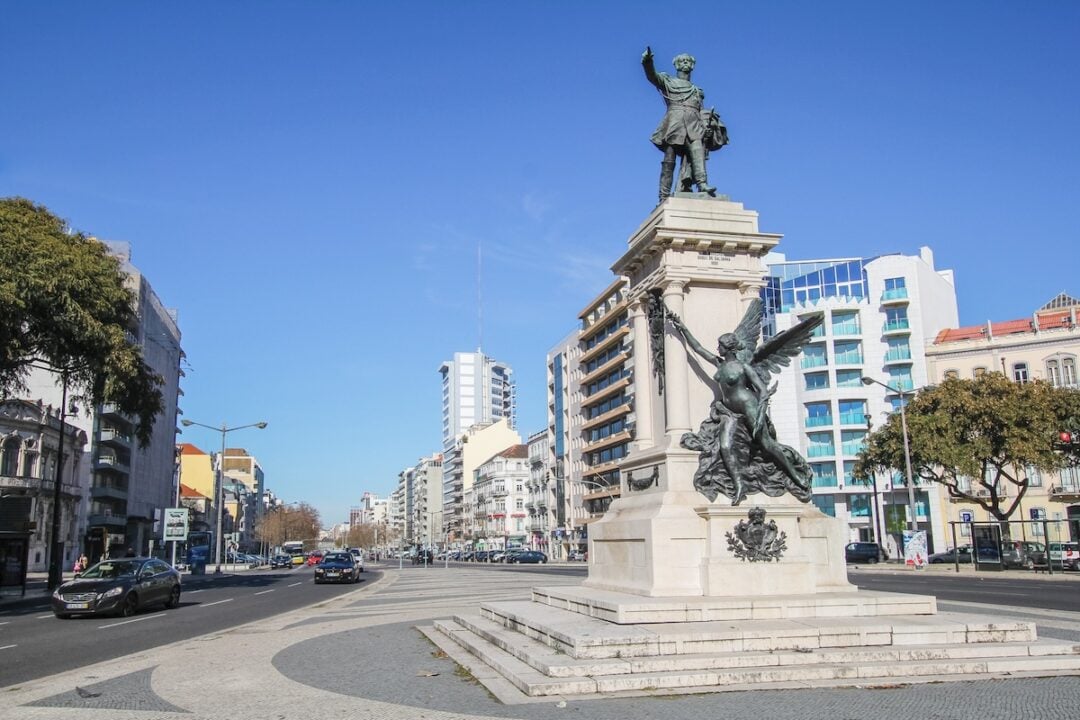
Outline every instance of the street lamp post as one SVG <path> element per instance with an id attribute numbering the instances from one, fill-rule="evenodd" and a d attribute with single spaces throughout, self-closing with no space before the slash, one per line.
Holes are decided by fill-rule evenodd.
<path id="1" fill-rule="evenodd" d="M 229 432 L 254 427 L 260 429 L 267 427 L 268 423 L 264 421 L 240 426 L 227 427 L 225 423 L 218 427 L 200 423 L 185 418 L 181 422 L 185 427 L 196 426 L 221 432 L 221 453 L 219 459 L 218 488 L 215 499 L 218 505 L 217 509 L 215 549 L 215 575 L 221 574 L 221 565 L 223 541 L 222 533 L 223 529 L 224 481 L 224 461 L 226 445 L 226 437 Z"/>
<path id="2" fill-rule="evenodd" d="M 58 454 L 55 473 L 49 551 L 49 568 L 47 586 L 50 591 L 55 589 L 62 583 L 63 561 L 60 540 L 61 504 L 61 496 L 64 462 L 64 443 L 66 431 L 66 416 L 73 415 L 78 411 L 73 410 L 69 412 L 67 395 L 68 385 L 68 370 L 61 370 L 62 386 L 62 398 L 59 414 L 60 425 L 59 429 Z"/>
<path id="3" fill-rule="evenodd" d="M 900 411 L 902 430 L 909 511 L 909 530 L 913 533 L 917 530 L 916 505 L 910 454 L 908 428 L 907 430 L 905 409 L 906 401 L 905 396 L 910 393 L 898 389 L 872 378 L 864 376 L 860 381 L 865 385 L 877 384 L 900 397 Z"/>

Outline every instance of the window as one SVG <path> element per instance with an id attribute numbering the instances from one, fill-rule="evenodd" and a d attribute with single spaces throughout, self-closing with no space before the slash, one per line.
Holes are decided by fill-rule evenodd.
<path id="1" fill-rule="evenodd" d="M 822 457 L 835 455 L 835 448 L 833 442 L 833 436 L 831 432 L 814 432 L 807 434 L 808 442 L 808 448 L 807 453 L 808 457 Z"/>
<path id="2" fill-rule="evenodd" d="M 944 375 L 944 379 L 948 380 L 951 379 L 959 379 L 959 371 L 954 369 L 950 369 L 945 371 Z"/>
<path id="3" fill-rule="evenodd" d="M 843 461 L 843 481 L 846 486 L 865 484 L 865 481 L 857 480 L 854 476 L 854 471 L 855 461 Z"/>
<path id="4" fill-rule="evenodd" d="M 866 432 L 862 431 L 845 430 L 841 432 L 842 448 L 843 454 L 850 456 L 857 455 L 863 448 Z"/>
<path id="5" fill-rule="evenodd" d="M 1030 487 L 1043 487 L 1043 482 L 1040 471 L 1036 468 L 1032 466 L 1026 467 L 1026 474 Z"/>
<path id="6" fill-rule="evenodd" d="M 871 516 L 871 509 L 870 496 L 867 494 L 855 494 L 849 496 L 849 512 L 850 516 L 867 518 Z"/>
<path id="7" fill-rule="evenodd" d="M 1062 384 L 1066 387 L 1076 387 L 1077 383 L 1076 362 L 1075 358 L 1064 358 L 1062 362 Z"/>
<path id="8" fill-rule="evenodd" d="M 801 362 L 801 368 L 807 368 L 820 367 L 827 364 L 827 352 L 825 344 L 815 344 L 804 347 Z"/>
<path id="9" fill-rule="evenodd" d="M 886 316 L 885 331 L 904 330 L 908 329 L 909 325 L 906 306 L 897 308 L 886 308 L 885 312 Z"/>
<path id="10" fill-rule="evenodd" d="M 827 402 L 822 402 L 818 403 L 809 403 L 806 405 L 807 415 L 805 423 L 807 427 L 818 427 L 832 424 L 831 403 Z"/>
<path id="11" fill-rule="evenodd" d="M 891 337 L 887 339 L 887 344 L 886 361 L 902 361 L 911 359 L 911 352 L 909 339 L 906 335 L 901 337 Z"/>
<path id="12" fill-rule="evenodd" d="M 849 370 L 836 370 L 836 381 L 837 387 L 844 387 L 848 388 L 857 387 L 862 387 L 861 379 L 862 373 L 861 369 Z"/>
<path id="13" fill-rule="evenodd" d="M 0 460 L 0 475 L 7 477 L 18 477 L 18 471 L 19 449 L 20 443 L 19 438 L 10 438 L 2 444 L 2 460 Z"/>
<path id="14" fill-rule="evenodd" d="M 842 312 L 834 311 L 832 314 L 832 335 L 858 335 L 861 333 L 858 312 Z"/>
<path id="15" fill-rule="evenodd" d="M 812 484 L 813 487 L 837 487 L 837 482 L 836 467 L 834 463 L 811 463 L 810 466 L 813 475 Z"/>
<path id="16" fill-rule="evenodd" d="M 1062 357 L 1056 356 L 1046 362 L 1046 377 L 1048 382 L 1055 387 L 1075 387 L 1076 382 L 1075 359 L 1070 357 Z"/>
<path id="17" fill-rule="evenodd" d="M 835 517 L 835 498 L 831 495 L 813 495 L 812 500 L 813 504 L 822 512 L 830 516 Z"/>
<path id="18" fill-rule="evenodd" d="M 905 278 L 901 277 L 894 278 L 885 278 L 885 290 L 882 296 L 882 300 L 890 300 L 907 298 L 908 295 L 905 283 Z"/>
<path id="19" fill-rule="evenodd" d="M 908 391 L 913 389 L 913 383 L 910 366 L 900 366 L 898 367 L 892 367 L 888 369 L 889 380 L 887 384 L 894 388 L 903 391 Z"/>
<path id="20" fill-rule="evenodd" d="M 1029 376 L 1027 363 L 1023 362 L 1013 363 L 1012 369 L 1013 371 L 1013 378 L 1015 382 L 1023 384 L 1029 382 Z"/>
<path id="21" fill-rule="evenodd" d="M 974 367 L 972 372 L 973 378 L 977 379 L 983 377 L 987 372 L 987 368 L 982 366 Z"/>
<path id="22" fill-rule="evenodd" d="M 836 341 L 834 344 L 835 357 L 834 361 L 836 364 L 851 365 L 861 365 L 863 360 L 861 350 L 861 343 L 858 341 Z"/>
<path id="23" fill-rule="evenodd" d="M 851 425 L 856 424 L 861 425 L 865 424 L 867 420 L 867 410 L 865 400 L 839 400 L 839 406 L 840 424 Z"/>
<path id="24" fill-rule="evenodd" d="M 827 372 L 817 372 L 815 373 L 808 373 L 804 375 L 806 390 L 812 390 L 825 389 L 829 387 L 829 376 Z"/>

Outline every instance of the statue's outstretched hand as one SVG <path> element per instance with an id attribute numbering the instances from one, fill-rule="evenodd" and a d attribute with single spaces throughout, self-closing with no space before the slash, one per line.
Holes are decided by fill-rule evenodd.
<path id="1" fill-rule="evenodd" d="M 653 57 L 653 53 L 650 46 L 647 46 L 642 56 L 642 62 L 652 61 Z"/>

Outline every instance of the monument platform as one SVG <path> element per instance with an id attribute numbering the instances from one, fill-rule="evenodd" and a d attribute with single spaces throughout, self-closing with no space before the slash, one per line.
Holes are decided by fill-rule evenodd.
<path id="1" fill-rule="evenodd" d="M 1080 644 L 1037 639 L 1034 623 L 937 612 L 935 598 L 894 593 L 864 592 L 739 599 L 723 598 L 645 598 L 584 588 L 536 588 L 532 600 L 481 604 L 479 612 L 438 621 L 425 632 L 435 643 L 466 668 L 480 663 L 498 673 L 472 672 L 483 683 L 505 679 L 526 696 L 589 696 L 612 693 L 710 692 L 814 685 L 839 687 L 881 682 L 935 682 L 1021 674 L 1048 675 L 1080 672 Z"/>

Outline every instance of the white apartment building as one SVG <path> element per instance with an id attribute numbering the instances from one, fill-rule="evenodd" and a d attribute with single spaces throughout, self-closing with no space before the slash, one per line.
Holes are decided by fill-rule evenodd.
<path id="1" fill-rule="evenodd" d="M 807 458 L 813 471 L 813 502 L 821 511 L 847 521 L 852 540 L 889 542 L 880 533 L 890 536 L 899 547 L 903 530 L 908 527 L 908 493 L 902 471 L 877 478 L 877 492 L 851 475 L 869 425 L 878 425 L 900 407 L 901 395 L 930 383 L 925 350 L 940 331 L 958 324 L 956 292 L 952 270 L 936 270 L 931 249 L 923 246 L 917 255 L 885 255 L 873 257 L 789 261 L 779 252 L 766 256 L 767 284 L 762 293 L 765 306 L 765 336 L 776 334 L 817 313 L 825 319 L 797 362 L 784 369 L 770 407 L 779 440 L 797 449 Z M 919 529 L 928 529 L 932 551 L 945 548 L 949 540 L 937 485 L 916 485 L 916 511 Z M 867 376 L 893 389 L 861 382 Z"/>
<path id="2" fill-rule="evenodd" d="M 452 360 L 443 362 L 439 369 L 442 379 L 442 439 L 444 452 L 449 451 L 461 435 L 471 427 L 490 424 L 501 419 L 507 419 L 509 428 L 514 429 L 516 425 L 516 394 L 511 368 L 478 350 L 477 352 L 455 353 Z"/>
<path id="3" fill-rule="evenodd" d="M 515 444 L 497 453 L 478 466 L 473 491 L 474 515 L 474 540 L 481 549 L 502 549 L 525 546 L 529 536 L 527 523 L 528 515 L 525 505 L 528 496 L 525 486 L 530 478 L 530 465 L 527 445 Z"/>
<path id="4" fill-rule="evenodd" d="M 106 242 L 109 252 L 120 260 L 127 286 L 135 297 L 138 325 L 129 329 L 130 339 L 141 346 L 144 361 L 165 380 L 161 387 L 163 411 L 156 419 L 148 447 L 140 448 L 133 434 L 133 421 L 113 406 L 83 407 L 65 422 L 84 431 L 89 439 L 88 460 L 79 464 L 80 475 L 74 482 L 81 488 L 74 531 L 64 537 L 63 565 L 68 568 L 81 552 L 95 562 L 113 547 L 115 553 L 128 546 L 140 553 L 149 552 L 151 545 L 160 543 L 160 520 L 162 509 L 174 506 L 177 500 L 176 469 L 176 445 L 179 387 L 183 354 L 176 311 L 165 307 L 146 278 L 131 261 L 131 246 L 124 242 Z M 54 373 L 36 369 L 28 379 L 29 397 L 58 408 L 61 404 L 62 390 Z"/>
<path id="5" fill-rule="evenodd" d="M 413 517 L 411 524 L 413 531 L 412 542 L 428 548 L 444 545 L 447 533 L 444 529 L 442 499 L 443 493 L 443 464 L 441 452 L 422 458 L 410 471 L 412 478 L 411 487 L 414 498 L 411 504 Z"/>

